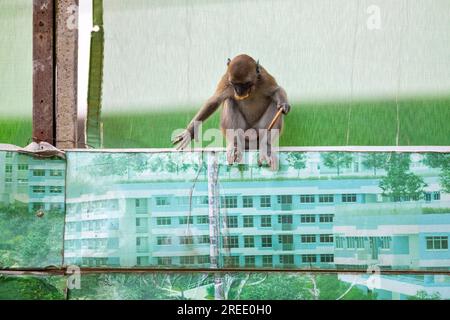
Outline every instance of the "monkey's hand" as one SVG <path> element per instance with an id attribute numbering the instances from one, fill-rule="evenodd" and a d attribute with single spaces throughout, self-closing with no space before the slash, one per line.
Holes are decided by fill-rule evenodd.
<path id="1" fill-rule="evenodd" d="M 192 137 L 192 135 L 190 131 L 188 130 L 184 130 L 184 131 L 173 138 L 172 142 L 174 145 L 178 145 L 176 147 L 177 150 L 184 150 L 188 145 L 189 147 Z"/>
<path id="2" fill-rule="evenodd" d="M 277 109 L 279 110 L 281 109 L 283 113 L 283 114 L 287 114 L 290 110 L 291 108 L 289 104 L 287 103 L 281 103 L 277 105 Z"/>

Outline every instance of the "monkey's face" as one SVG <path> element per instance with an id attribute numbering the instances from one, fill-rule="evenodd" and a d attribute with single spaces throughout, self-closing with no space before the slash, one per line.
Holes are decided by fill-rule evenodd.
<path id="1" fill-rule="evenodd" d="M 249 97 L 254 90 L 258 78 L 259 66 L 256 61 L 252 58 L 246 55 L 241 55 L 229 61 L 228 66 L 228 80 L 230 84 L 234 90 L 234 96 L 236 100 L 243 100 Z"/>
<path id="2" fill-rule="evenodd" d="M 231 85 L 233 86 L 235 99 L 239 100 L 243 100 L 249 97 L 251 93 L 254 86 L 254 85 L 253 81 L 247 81 L 243 83 L 239 82 L 234 82 L 230 81 Z"/>

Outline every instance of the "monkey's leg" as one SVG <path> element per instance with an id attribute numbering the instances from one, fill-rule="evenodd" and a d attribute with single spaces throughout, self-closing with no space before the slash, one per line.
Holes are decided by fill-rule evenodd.
<path id="1" fill-rule="evenodd" d="M 221 118 L 221 127 L 222 131 L 226 138 L 227 146 L 227 161 L 229 165 L 237 162 L 238 163 L 242 161 L 242 153 L 245 146 L 245 132 L 248 128 L 248 125 L 244 117 L 238 108 L 237 104 L 231 99 L 227 99 L 224 103 Z"/>
<path id="2" fill-rule="evenodd" d="M 266 111 L 260 119 L 254 126 L 258 131 L 259 145 L 259 163 L 261 166 L 264 161 L 270 166 L 273 171 L 278 170 L 278 160 L 277 153 L 273 145 L 274 139 L 278 139 L 281 133 L 283 126 L 283 116 L 279 117 L 275 122 L 272 129 L 268 131 L 268 127 L 275 117 L 278 111 L 278 105 L 276 102 L 272 102 L 269 106 Z"/>

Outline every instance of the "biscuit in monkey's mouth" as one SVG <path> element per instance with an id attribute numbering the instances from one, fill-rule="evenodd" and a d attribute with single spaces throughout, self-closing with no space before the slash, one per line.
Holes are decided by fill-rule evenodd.
<path id="1" fill-rule="evenodd" d="M 245 94 L 247 95 L 240 96 L 236 94 L 235 95 L 235 99 L 238 100 L 243 100 L 249 97 L 250 93 Z"/>

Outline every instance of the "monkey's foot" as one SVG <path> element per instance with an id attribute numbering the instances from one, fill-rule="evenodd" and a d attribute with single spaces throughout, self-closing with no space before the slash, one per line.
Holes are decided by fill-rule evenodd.
<path id="1" fill-rule="evenodd" d="M 272 171 L 277 171 L 279 168 L 279 163 L 278 158 L 275 153 L 271 152 L 273 153 L 270 155 L 264 154 L 260 154 L 258 161 L 258 165 L 261 166 L 262 166 L 265 161 Z"/>
<path id="2" fill-rule="evenodd" d="M 242 153 L 237 147 L 230 147 L 232 148 L 227 148 L 227 161 L 228 165 L 232 165 L 235 163 L 241 163 L 243 158 Z"/>

